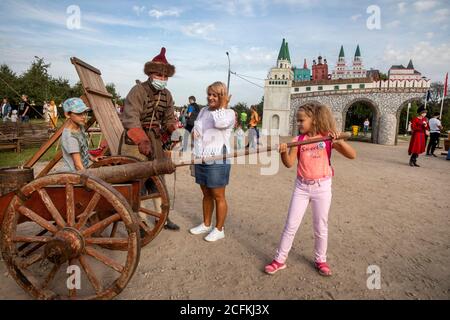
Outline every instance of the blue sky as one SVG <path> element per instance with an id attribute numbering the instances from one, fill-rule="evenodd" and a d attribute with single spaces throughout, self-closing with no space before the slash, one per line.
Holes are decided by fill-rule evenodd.
<path id="1" fill-rule="evenodd" d="M 392 64 L 407 64 L 412 57 L 415 68 L 434 81 L 443 81 L 444 75 L 450 68 L 450 0 L 381 0 L 377 1 L 261 0 L 226 1 L 222 0 L 174 1 L 42 1 L 0 0 L 0 63 L 6 63 L 17 73 L 23 72 L 36 55 L 51 63 L 50 73 L 56 77 L 62 76 L 74 83 L 78 78 L 68 58 L 75 56 L 99 68 L 105 82 L 114 82 L 120 94 L 124 97 L 137 79 L 144 80 L 143 64 L 158 54 L 161 46 L 167 47 L 167 58 L 177 69 L 176 75 L 169 80 L 169 88 L 173 94 L 177 105 L 186 104 L 188 96 L 195 95 L 200 103 L 205 103 L 205 89 L 211 83 L 218 80 L 226 83 L 228 62 L 225 52 L 230 51 L 232 71 L 256 78 L 250 80 L 262 86 L 269 70 L 275 64 L 282 38 L 286 38 L 289 44 L 291 59 L 295 65 L 301 66 L 305 57 L 309 66 L 319 54 L 327 58 L 331 70 L 336 62 L 340 46 L 344 45 L 347 61 L 354 55 L 356 44 L 360 45 L 364 66 L 386 72 Z M 258 103 L 263 95 L 263 89 L 232 76 L 231 83 L 232 104 L 242 101 L 251 104 Z M 79 6 L 81 14 L 81 29 L 68 29 L 66 22 L 70 16 L 66 9 L 71 5 Z M 365 23 L 371 14 L 366 11 L 371 4 L 380 7 L 380 29 L 370 30 Z"/>

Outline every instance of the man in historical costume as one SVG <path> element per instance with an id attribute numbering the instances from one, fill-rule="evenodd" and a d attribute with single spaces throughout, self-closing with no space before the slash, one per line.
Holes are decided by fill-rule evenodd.
<path id="1" fill-rule="evenodd" d="M 145 156 L 150 160 L 164 159 L 164 155 L 161 138 L 163 132 L 170 134 L 177 129 L 177 122 L 174 115 L 174 102 L 171 93 L 166 87 L 168 78 L 173 76 L 175 72 L 175 67 L 167 62 L 165 55 L 166 50 L 163 46 L 159 55 L 153 58 L 153 60 L 146 63 L 144 67 L 144 73 L 148 76 L 148 80 L 142 83 L 138 83 L 131 89 L 126 98 L 121 119 L 126 132 L 124 139 L 125 145 L 137 145 L 140 154 Z M 179 226 L 168 219 L 164 228 L 172 230 L 179 230 Z M 161 205 L 161 198 L 154 199 L 156 209 L 160 211 Z M 148 179 L 147 184 L 152 181 Z M 148 189 L 153 187 L 147 185 Z"/>
<path id="2" fill-rule="evenodd" d="M 425 151 L 426 145 L 426 141 L 425 137 L 429 134 L 429 129 L 428 120 L 426 117 L 427 111 L 422 105 L 417 109 L 418 116 L 413 119 L 411 123 L 412 134 L 409 146 L 408 153 L 411 157 L 409 163 L 410 166 L 414 167 L 420 167 L 417 163 L 417 159 L 419 155 Z"/>

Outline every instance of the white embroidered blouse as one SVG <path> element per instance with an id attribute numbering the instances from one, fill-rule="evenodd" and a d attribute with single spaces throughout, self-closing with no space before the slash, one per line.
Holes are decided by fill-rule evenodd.
<path id="1" fill-rule="evenodd" d="M 193 130 L 198 136 L 198 138 L 194 138 L 194 155 L 197 157 L 204 157 L 218 155 L 222 154 L 224 145 L 226 148 L 226 152 L 231 153 L 230 141 L 231 133 L 235 123 L 235 114 L 233 110 L 221 108 L 211 111 L 208 107 L 204 107 L 200 112 L 195 122 Z"/>

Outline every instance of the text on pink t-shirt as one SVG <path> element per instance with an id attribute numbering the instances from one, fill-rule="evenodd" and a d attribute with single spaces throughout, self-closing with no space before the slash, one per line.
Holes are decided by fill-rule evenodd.
<path id="1" fill-rule="evenodd" d="M 303 145 L 298 146 L 298 151 L 297 156 L 298 158 L 297 175 L 304 179 L 310 180 L 327 178 L 333 176 L 333 170 L 330 164 L 331 149 L 332 145 L 331 141 L 324 141 L 316 143 Z M 298 135 L 298 141 L 321 137 L 321 136 L 310 137 L 306 135 Z"/>

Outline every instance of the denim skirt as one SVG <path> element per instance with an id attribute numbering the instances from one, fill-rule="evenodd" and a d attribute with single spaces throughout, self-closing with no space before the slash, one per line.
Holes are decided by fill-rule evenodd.
<path id="1" fill-rule="evenodd" d="M 231 164 L 226 162 L 220 161 L 220 163 L 215 163 L 195 164 L 195 179 L 196 183 L 205 186 L 210 189 L 215 188 L 219 188 L 228 185 L 231 167 Z"/>

